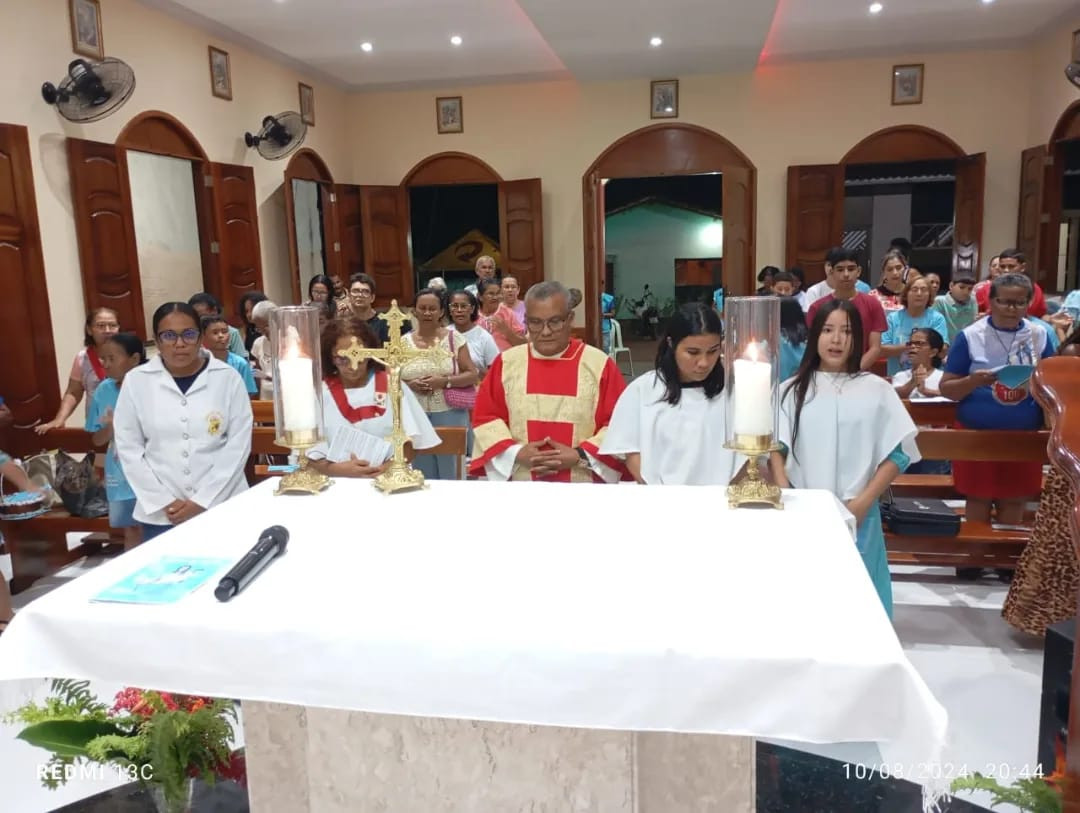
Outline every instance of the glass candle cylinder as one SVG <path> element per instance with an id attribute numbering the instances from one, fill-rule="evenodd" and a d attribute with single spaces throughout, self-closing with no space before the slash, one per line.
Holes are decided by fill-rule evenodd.
<path id="1" fill-rule="evenodd" d="M 279 444 L 292 448 L 308 448 L 324 438 L 321 390 L 322 381 L 319 312 L 314 306 L 284 306 L 271 312 L 269 323 L 273 369 L 275 426 Z"/>
<path id="2" fill-rule="evenodd" d="M 780 302 L 777 297 L 727 297 L 724 310 L 725 332 L 724 338 L 725 394 L 727 410 L 726 442 L 729 447 L 748 450 L 768 450 L 776 436 L 780 358 L 779 334 L 780 318 Z"/>

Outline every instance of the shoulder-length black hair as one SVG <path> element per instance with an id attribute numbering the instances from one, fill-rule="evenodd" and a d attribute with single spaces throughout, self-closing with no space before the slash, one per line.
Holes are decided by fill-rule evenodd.
<path id="1" fill-rule="evenodd" d="M 676 349 L 681 341 L 689 336 L 716 335 L 718 342 L 722 339 L 723 325 L 718 315 L 712 308 L 701 303 L 692 303 L 681 306 L 670 318 L 666 330 L 659 343 L 655 364 L 655 372 L 667 388 L 663 400 L 673 406 L 680 402 L 683 385 L 680 379 L 676 358 Z M 724 369 L 718 355 L 717 363 L 703 383 L 706 398 L 711 399 L 723 391 L 724 383 Z"/>
<path id="2" fill-rule="evenodd" d="M 780 334 L 793 346 L 803 345 L 807 340 L 808 332 L 805 313 L 796 297 L 780 297 Z"/>
<path id="3" fill-rule="evenodd" d="M 139 355 L 139 364 L 146 364 L 147 358 L 144 343 L 134 333 L 118 333 L 109 337 L 106 341 L 117 345 L 127 356 Z"/>
<path id="4" fill-rule="evenodd" d="M 932 365 L 935 369 L 943 367 L 943 361 L 940 355 L 940 351 L 944 349 L 945 344 L 944 339 L 938 331 L 932 328 L 921 327 L 912 329 L 911 338 L 916 334 L 920 334 L 924 335 L 931 350 L 934 354 L 932 361 Z"/>
<path id="5" fill-rule="evenodd" d="M 88 348 L 95 344 L 91 331 L 94 322 L 99 314 L 103 312 L 111 313 L 119 322 L 118 314 L 113 309 L 106 307 L 97 307 L 88 312 L 85 323 L 84 332 L 84 346 Z"/>
<path id="6" fill-rule="evenodd" d="M 308 291 L 308 296 L 309 300 L 313 299 L 312 294 L 313 289 L 316 284 L 323 284 L 326 288 L 328 292 L 328 300 L 334 300 L 334 285 L 330 277 L 324 274 L 316 274 L 309 280 Z"/>
<path id="7" fill-rule="evenodd" d="M 476 284 L 477 290 L 477 298 L 480 299 L 484 294 L 488 287 L 495 287 L 501 290 L 501 283 L 499 280 L 492 278 L 487 278 L 485 279 L 478 279 Z"/>
<path id="8" fill-rule="evenodd" d="M 851 336 L 851 349 L 846 365 L 845 374 L 854 377 L 861 373 L 860 365 L 863 352 L 863 336 L 861 316 L 853 304 L 846 300 L 831 299 L 824 302 L 818 309 L 811 324 L 802 362 L 795 375 L 783 393 L 785 399 L 790 392 L 795 392 L 795 409 L 791 445 L 791 453 L 794 457 L 802 410 L 807 399 L 808 392 L 814 380 L 814 374 L 819 370 L 821 362 L 818 344 L 826 322 L 832 313 L 839 311 L 846 313 Z"/>

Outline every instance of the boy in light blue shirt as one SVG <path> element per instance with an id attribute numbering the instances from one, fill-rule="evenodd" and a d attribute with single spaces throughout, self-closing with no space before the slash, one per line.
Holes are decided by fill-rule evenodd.
<path id="1" fill-rule="evenodd" d="M 251 398 L 257 398 L 258 390 L 250 363 L 247 359 L 229 350 L 230 336 L 230 326 L 220 314 L 213 314 L 202 317 L 201 322 L 204 340 L 204 346 L 215 358 L 228 364 L 236 370 L 243 380 L 247 391 Z"/>

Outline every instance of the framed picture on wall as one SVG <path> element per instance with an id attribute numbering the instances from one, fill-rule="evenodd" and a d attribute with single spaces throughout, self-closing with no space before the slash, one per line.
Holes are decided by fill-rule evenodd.
<path id="1" fill-rule="evenodd" d="M 69 0 L 69 10 L 72 38 L 72 50 L 77 54 L 99 60 L 104 59 L 104 54 L 101 15 L 99 0 Z"/>
<path id="2" fill-rule="evenodd" d="M 1080 62 L 1080 29 L 1073 32 L 1071 44 L 1071 62 Z"/>
<path id="3" fill-rule="evenodd" d="M 437 120 L 437 133 L 442 134 L 448 134 L 463 133 L 463 101 L 461 96 L 455 97 L 440 97 L 436 98 Z"/>
<path id="4" fill-rule="evenodd" d="M 299 101 L 301 118 L 308 126 L 315 126 L 315 111 L 314 92 L 312 87 L 303 83 L 299 83 Z"/>
<path id="5" fill-rule="evenodd" d="M 231 67 L 228 53 L 212 46 L 208 46 L 209 62 L 212 93 L 214 97 L 232 101 Z"/>
<path id="6" fill-rule="evenodd" d="M 660 80 L 651 82 L 650 99 L 650 114 L 652 119 L 673 118 L 678 118 L 678 80 Z"/>
<path id="7" fill-rule="evenodd" d="M 921 104 L 923 100 L 924 71 L 924 64 L 893 65 L 891 81 L 892 93 L 892 105 L 898 105 Z"/>

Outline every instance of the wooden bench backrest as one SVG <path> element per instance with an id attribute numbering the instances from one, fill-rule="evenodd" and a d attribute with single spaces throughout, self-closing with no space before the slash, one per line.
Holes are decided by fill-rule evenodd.
<path id="1" fill-rule="evenodd" d="M 905 400 L 904 403 L 909 413 L 917 426 L 944 427 L 953 427 L 956 422 L 956 402 L 949 402 L 919 401 Z"/>
<path id="2" fill-rule="evenodd" d="M 944 429 L 922 428 L 917 438 L 917 443 L 924 459 L 931 460 L 990 461 L 997 462 L 1048 462 L 1047 445 L 1050 434 L 1046 431 L 1031 431 Z"/>
<path id="3" fill-rule="evenodd" d="M 73 454 L 81 454 L 104 451 L 105 446 L 95 447 L 92 442 L 92 435 L 81 428 L 58 428 L 40 436 L 30 429 L 13 431 L 9 433 L 11 448 L 3 450 L 14 456 L 27 458 L 45 451 L 61 450 Z"/>

